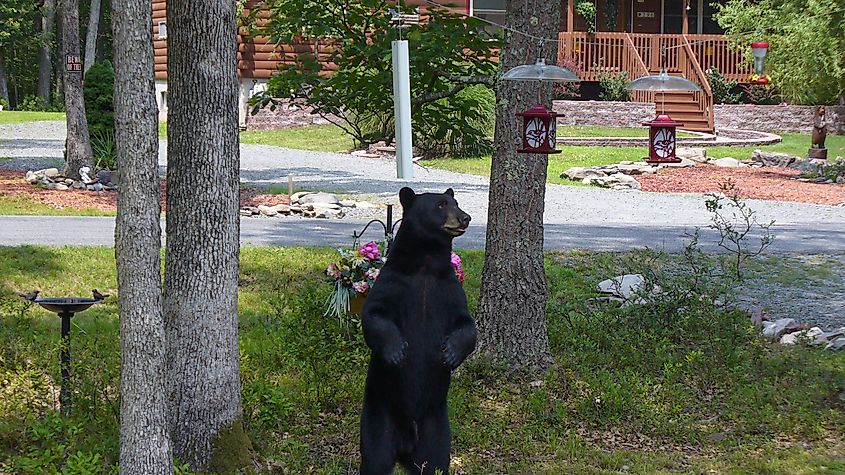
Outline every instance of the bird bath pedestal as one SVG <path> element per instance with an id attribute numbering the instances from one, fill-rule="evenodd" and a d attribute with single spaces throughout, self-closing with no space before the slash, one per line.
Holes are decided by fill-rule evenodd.
<path id="1" fill-rule="evenodd" d="M 70 322 L 74 314 L 85 310 L 95 304 L 100 303 L 103 299 L 93 298 L 35 298 L 30 300 L 49 311 L 56 313 L 61 319 L 61 348 L 60 352 L 61 370 L 60 408 L 62 414 L 67 414 L 70 406 L 70 390 L 69 386 L 70 376 Z"/>

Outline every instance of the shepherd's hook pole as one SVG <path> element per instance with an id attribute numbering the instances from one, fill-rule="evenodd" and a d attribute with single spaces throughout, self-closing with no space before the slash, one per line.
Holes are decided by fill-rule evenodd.
<path id="1" fill-rule="evenodd" d="M 411 110 L 410 80 L 409 65 L 409 53 L 407 40 L 396 40 L 392 42 L 393 80 L 396 149 L 397 177 L 401 179 L 413 179 L 413 163 Z"/>

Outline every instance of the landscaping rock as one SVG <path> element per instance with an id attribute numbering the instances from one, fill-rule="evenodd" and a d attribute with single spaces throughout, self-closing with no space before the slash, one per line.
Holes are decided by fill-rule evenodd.
<path id="1" fill-rule="evenodd" d="M 826 343 L 824 339 L 818 340 L 824 333 L 822 329 L 818 327 L 814 327 L 808 330 L 803 330 L 784 334 L 780 339 L 780 343 L 786 345 L 796 345 L 800 339 L 806 339 L 811 344 L 816 345 Z"/>
<path id="2" fill-rule="evenodd" d="M 339 209 L 333 209 L 315 208 L 314 212 L 316 218 L 341 218 L 344 216 L 343 212 Z"/>
<path id="3" fill-rule="evenodd" d="M 624 274 L 599 282 L 598 288 L 600 293 L 608 294 L 612 297 L 628 300 L 634 299 L 642 290 L 645 285 L 645 278 L 640 274 Z"/>
<path id="4" fill-rule="evenodd" d="M 845 349 L 845 337 L 840 337 L 827 344 L 825 349 L 835 351 L 840 351 Z"/>
<path id="5" fill-rule="evenodd" d="M 25 176 L 25 180 L 34 186 L 37 182 L 38 184 L 39 179 L 35 172 L 30 170 L 31 171 L 27 171 Z"/>
<path id="6" fill-rule="evenodd" d="M 587 178 L 592 178 L 603 177 L 607 176 L 607 174 L 599 170 L 593 168 L 583 167 L 574 167 L 565 171 L 561 174 L 561 178 L 564 178 L 572 180 L 580 180 L 582 181 Z"/>
<path id="7" fill-rule="evenodd" d="M 341 207 L 355 208 L 357 203 L 353 200 L 341 200 L 339 203 Z"/>
<path id="8" fill-rule="evenodd" d="M 278 211 L 269 206 L 264 205 L 260 205 L 257 207 L 261 215 L 272 217 L 278 215 Z"/>
<path id="9" fill-rule="evenodd" d="M 762 334 L 766 337 L 773 338 L 779 338 L 794 328 L 796 323 L 795 319 L 789 318 L 784 318 L 771 322 L 764 322 Z"/>
<path id="10" fill-rule="evenodd" d="M 49 178 L 53 178 L 58 176 L 60 171 L 56 168 L 46 168 L 48 169 L 43 169 L 36 172 L 36 174 L 40 174 Z"/>
<path id="11" fill-rule="evenodd" d="M 747 166 L 735 158 L 729 157 L 725 157 L 709 162 L 715 165 L 720 167 L 733 168 L 743 167 Z"/>
<path id="12" fill-rule="evenodd" d="M 99 192 L 104 190 L 104 186 L 100 183 L 92 183 L 94 184 L 90 184 L 86 185 L 86 188 L 91 191 L 95 191 Z"/>
<path id="13" fill-rule="evenodd" d="M 373 209 L 378 207 L 377 205 L 366 201 L 361 201 L 356 203 L 356 208 L 363 209 Z"/>
<path id="14" fill-rule="evenodd" d="M 243 216 L 252 216 L 252 212 L 250 210 L 246 209 L 241 209 L 240 211 L 240 215 Z"/>
<path id="15" fill-rule="evenodd" d="M 86 185 L 81 181 L 74 181 L 72 185 L 70 186 L 74 189 L 86 189 Z"/>
<path id="16" fill-rule="evenodd" d="M 299 198 L 299 203 L 302 204 L 330 204 L 339 205 L 339 200 L 336 195 L 329 193 L 319 192 L 317 193 L 312 193 L 304 195 Z"/>
<path id="17" fill-rule="evenodd" d="M 764 166 L 788 167 L 797 161 L 801 160 L 800 158 L 786 153 L 761 151 L 763 150 L 753 150 L 752 157 L 752 161 L 761 163 Z"/>
<path id="18" fill-rule="evenodd" d="M 588 184 L 596 184 L 600 186 L 616 190 L 629 189 L 639 190 L 641 187 L 638 181 L 631 176 L 621 173 L 617 173 L 609 176 L 593 178 L 586 178 L 581 182 Z"/>
<path id="19" fill-rule="evenodd" d="M 709 160 L 706 155 L 706 149 L 702 147 L 681 147 L 676 149 L 676 157 L 700 163 L 705 163 Z"/>
<path id="20" fill-rule="evenodd" d="M 54 189 L 61 191 L 68 190 L 69 188 L 66 184 L 62 183 L 56 183 Z"/>
<path id="21" fill-rule="evenodd" d="M 270 208 L 280 214 L 290 214 L 291 212 L 291 208 L 289 205 L 285 204 L 280 204 L 270 207 Z"/>
<path id="22" fill-rule="evenodd" d="M 696 162 L 690 159 L 685 158 L 681 158 L 681 161 L 676 163 L 665 163 L 660 165 L 660 168 L 687 168 L 694 167 Z"/>
<path id="23" fill-rule="evenodd" d="M 298 204 L 300 201 L 301 197 L 312 193 L 312 192 L 305 191 L 303 192 L 297 192 L 292 195 L 289 197 L 291 205 L 292 204 Z"/>

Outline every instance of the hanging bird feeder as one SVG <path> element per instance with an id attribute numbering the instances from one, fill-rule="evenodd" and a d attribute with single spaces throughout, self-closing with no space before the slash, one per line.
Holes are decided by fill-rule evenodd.
<path id="1" fill-rule="evenodd" d="M 682 77 L 668 75 L 667 71 L 663 70 L 657 75 L 650 75 L 637 78 L 625 87 L 630 90 L 661 92 L 661 111 L 653 121 L 642 123 L 649 126 L 649 157 L 643 159 L 648 163 L 654 165 L 669 163 L 678 163 L 682 161 L 676 157 L 676 127 L 684 125 L 672 119 L 669 115 L 665 114 L 665 91 L 700 91 L 700 87 L 693 82 Z"/>
<path id="2" fill-rule="evenodd" d="M 522 131 L 522 148 L 516 151 L 519 153 L 536 154 L 551 154 L 562 153 L 556 149 L 556 118 L 562 115 L 548 110 L 541 102 L 525 111 L 516 115 L 523 118 Z M 556 65 L 547 65 L 544 58 L 539 57 L 534 65 L 520 65 L 504 73 L 501 79 L 508 80 L 551 82 L 580 82 L 578 76 L 570 70 Z"/>
<path id="3" fill-rule="evenodd" d="M 751 43 L 754 65 L 754 73 L 751 78 L 751 82 L 759 84 L 767 84 L 771 81 L 769 75 L 764 75 L 765 58 L 770 44 L 766 41 L 756 41 Z"/>

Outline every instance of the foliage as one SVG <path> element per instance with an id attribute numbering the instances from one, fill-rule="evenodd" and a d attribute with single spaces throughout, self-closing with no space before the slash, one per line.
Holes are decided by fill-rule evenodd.
<path id="1" fill-rule="evenodd" d="M 475 85 L 465 88 L 449 99 L 438 100 L 440 108 L 427 108 L 420 114 L 424 119 L 423 124 L 414 127 L 430 127 L 427 129 L 416 130 L 414 148 L 423 157 L 449 156 L 454 158 L 477 157 L 492 153 L 492 143 L 490 139 L 493 135 L 495 123 L 495 94 L 488 86 Z M 444 129 L 440 124 L 445 119 L 437 117 L 441 113 L 448 113 L 450 122 L 459 121 L 469 125 L 468 129 Z"/>
<path id="2" fill-rule="evenodd" d="M 114 70 L 110 61 L 104 61 L 93 64 L 86 74 L 83 86 L 87 121 L 91 138 L 91 145 L 97 168 L 104 168 L 115 169 L 117 164 L 115 141 L 114 106 Z"/>
<path id="3" fill-rule="evenodd" d="M 62 112 L 64 108 L 63 104 L 55 101 L 51 104 L 48 104 L 42 97 L 35 95 L 27 95 L 18 103 L 16 109 L 17 111 L 34 112 Z"/>
<path id="4" fill-rule="evenodd" d="M 596 18 L 597 12 L 594 0 L 577 0 L 575 7 L 575 12 L 585 20 L 587 27 L 587 31 L 590 33 L 596 33 Z"/>
<path id="5" fill-rule="evenodd" d="M 557 82 L 553 83 L 553 92 L 555 100 L 563 100 L 574 99 L 580 97 L 580 90 L 581 82 L 567 82 Z M 583 64 L 574 56 L 567 56 L 569 57 L 559 58 L 557 65 L 568 69 L 580 77 L 583 70 Z"/>
<path id="6" fill-rule="evenodd" d="M 771 70 L 771 76 L 788 101 L 806 104 L 832 104 L 841 96 L 845 95 L 845 11 L 840 0 L 731 0 L 723 4 L 715 4 L 717 21 L 733 38 L 735 46 L 746 51 L 749 63 L 751 58 L 749 45 L 751 41 L 766 39 L 770 44 L 766 60 L 766 67 Z"/>
<path id="7" fill-rule="evenodd" d="M 366 0 L 350 3 L 343 0 L 324 2 L 312 0 L 265 0 L 271 16 L 269 22 L 259 30 L 281 44 L 290 44 L 299 53 L 294 64 L 285 65 L 269 82 L 267 92 L 253 98 L 254 111 L 268 105 L 273 108 L 278 98 L 313 106 L 314 112 L 337 124 L 360 144 L 371 144 L 381 141 L 390 142 L 394 136 L 391 52 L 391 40 L 396 38 L 396 30 L 390 26 L 387 10 L 393 3 L 386 0 Z M 473 94 L 457 95 L 471 84 L 490 85 L 497 68 L 491 57 L 498 43 L 482 32 L 485 24 L 480 20 L 453 13 L 443 8 L 428 8 L 428 21 L 404 29 L 403 37 L 409 40 L 412 106 L 412 119 L 415 124 L 413 143 L 425 144 L 428 138 L 472 151 L 486 137 L 476 121 L 471 120 L 481 103 Z M 432 147 L 425 153 L 440 153 L 440 147 Z M 331 70 L 326 69 L 327 64 L 333 65 Z"/>
<path id="8" fill-rule="evenodd" d="M 626 88 L 628 82 L 628 73 L 623 71 L 618 73 L 601 73 L 598 78 L 601 89 L 600 98 L 605 101 L 629 101 L 630 93 Z"/>
<path id="9" fill-rule="evenodd" d="M 734 184 L 729 180 L 720 185 L 721 193 L 712 193 L 706 194 L 705 206 L 711 214 L 711 222 L 710 228 L 716 230 L 720 237 L 717 245 L 727 252 L 727 256 L 723 256 L 722 262 L 729 262 L 728 267 L 732 276 L 738 281 L 743 281 L 742 266 L 750 258 L 760 255 L 772 243 L 773 235 L 768 231 L 775 222 L 763 223 L 759 222 L 754 211 L 738 195 Z M 746 242 L 752 232 L 762 232 L 758 245 L 752 247 Z"/>
<path id="10" fill-rule="evenodd" d="M 734 80 L 729 80 L 722 75 L 716 68 L 708 68 L 705 72 L 713 93 L 715 103 L 720 104 L 736 104 L 741 102 L 741 93 L 732 92 L 737 88 L 738 82 Z"/>
<path id="11" fill-rule="evenodd" d="M 781 96 L 779 90 L 775 85 L 770 83 L 771 84 L 744 84 L 740 86 L 745 96 L 747 102 L 754 104 L 765 105 L 781 104 Z"/>

